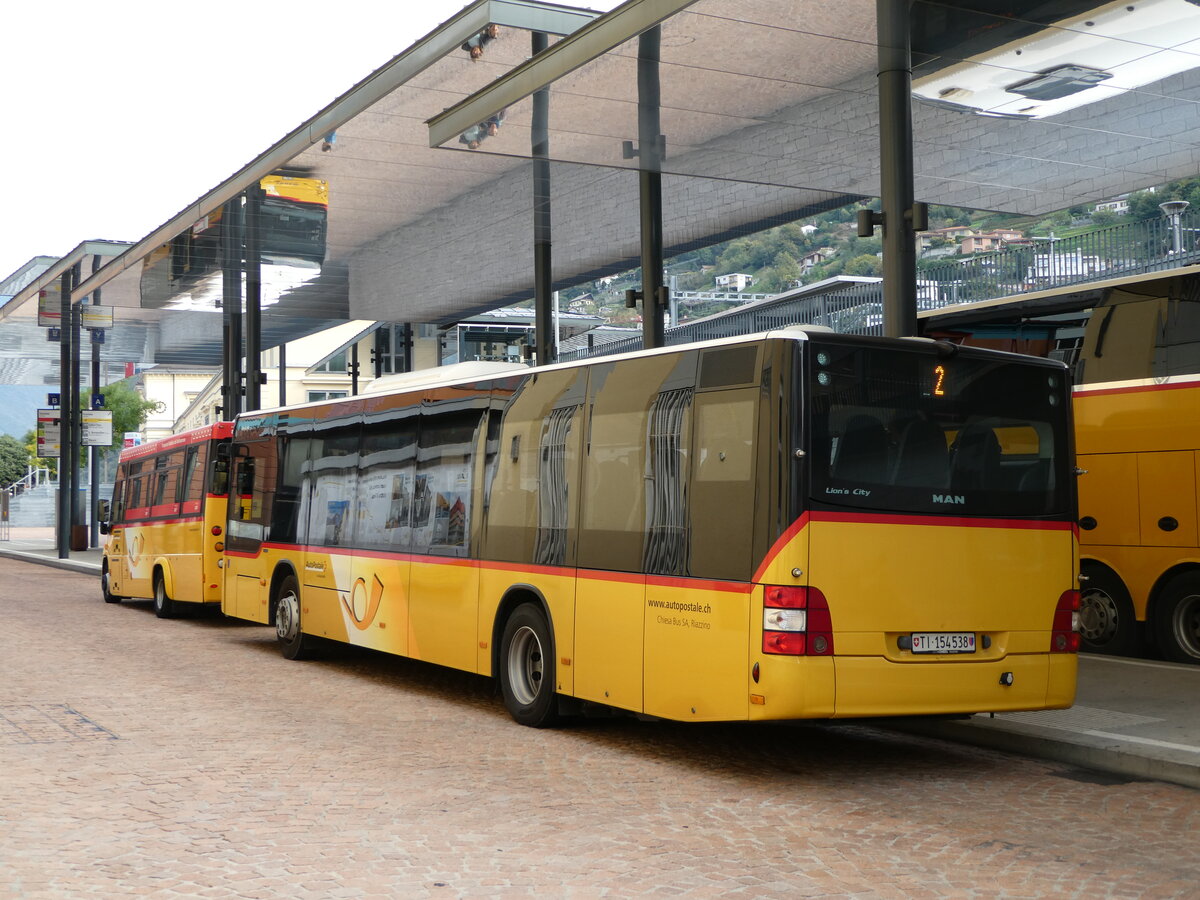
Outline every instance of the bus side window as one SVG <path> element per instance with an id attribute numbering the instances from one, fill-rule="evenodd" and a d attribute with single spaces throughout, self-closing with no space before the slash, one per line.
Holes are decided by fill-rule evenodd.
<path id="1" fill-rule="evenodd" d="M 693 517 L 696 522 L 712 523 L 712 527 L 698 527 L 692 530 L 690 554 L 691 575 L 722 579 L 749 579 L 753 569 L 752 546 L 756 497 L 754 487 L 759 391 L 756 387 L 702 392 L 696 394 L 694 420 L 692 477 L 689 486 Z"/>
<path id="2" fill-rule="evenodd" d="M 129 483 L 129 476 L 128 465 L 120 466 L 114 486 L 111 516 L 111 523 L 115 524 L 125 521 L 126 495 Z"/>
<path id="3" fill-rule="evenodd" d="M 135 471 L 131 471 L 131 476 L 127 496 L 128 500 L 127 509 L 134 509 L 140 508 L 143 504 L 142 498 L 145 476 L 140 476 Z"/>
<path id="4" fill-rule="evenodd" d="M 229 486 L 229 473 L 230 461 L 228 455 L 218 455 L 212 462 L 209 487 L 209 493 L 219 496 L 224 496 L 228 494 Z"/>
<path id="5" fill-rule="evenodd" d="M 202 485 L 202 468 L 199 464 L 201 445 L 196 444 L 187 448 L 182 473 L 177 485 L 176 502 L 197 501 L 201 499 Z"/>
<path id="6" fill-rule="evenodd" d="M 183 457 L 182 452 L 176 452 L 169 455 L 158 457 L 155 462 L 155 470 L 153 479 L 154 489 L 151 505 L 155 507 L 159 507 L 177 502 L 176 498 L 178 491 L 179 479 Z"/>
<path id="7" fill-rule="evenodd" d="M 298 435 L 289 435 L 279 438 L 279 445 L 282 458 L 279 468 L 277 485 L 272 507 L 269 535 L 272 540 L 293 543 L 297 540 L 301 505 L 301 496 L 303 484 L 303 471 L 308 459 L 311 437 Z"/>
<path id="8" fill-rule="evenodd" d="M 252 499 L 255 476 L 255 461 L 253 457 L 244 457 L 239 460 L 237 468 L 236 503 L 234 510 L 236 517 L 242 520 L 250 520 L 252 516 Z"/>

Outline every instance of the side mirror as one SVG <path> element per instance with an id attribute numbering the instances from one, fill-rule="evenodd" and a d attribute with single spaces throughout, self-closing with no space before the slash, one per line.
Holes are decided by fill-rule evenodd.
<path id="1" fill-rule="evenodd" d="M 99 523 L 99 531 L 101 534 L 108 535 L 111 530 L 110 524 L 106 521 L 101 520 Z"/>
<path id="2" fill-rule="evenodd" d="M 98 521 L 107 524 L 110 518 L 110 500 L 100 499 L 96 505 L 96 517 Z"/>

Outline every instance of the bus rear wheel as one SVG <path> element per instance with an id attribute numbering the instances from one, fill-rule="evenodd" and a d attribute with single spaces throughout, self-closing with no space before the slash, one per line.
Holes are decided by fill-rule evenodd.
<path id="1" fill-rule="evenodd" d="M 500 685 L 506 708 L 518 723 L 532 727 L 544 727 L 557 722 L 557 700 L 555 690 L 555 665 L 552 639 L 548 621 L 539 606 L 533 603 L 524 603 L 516 608 L 505 624 L 500 648 Z"/>
<path id="2" fill-rule="evenodd" d="M 178 604 L 168 596 L 165 586 L 165 580 L 161 573 L 156 573 L 154 577 L 154 610 L 157 617 L 162 618 L 175 618 L 179 612 Z"/>
<path id="3" fill-rule="evenodd" d="M 1082 649 L 1096 653 L 1114 655 L 1128 655 L 1135 651 L 1137 643 L 1137 629 L 1133 607 L 1129 593 L 1120 579 L 1108 569 L 1084 564 L 1083 572 L 1086 576 L 1080 599 L 1080 632 Z"/>
<path id="4" fill-rule="evenodd" d="M 313 657 L 313 639 L 302 632 L 300 590 L 296 577 L 288 575 L 280 584 L 275 613 L 276 636 L 282 655 L 288 660 L 302 660 Z"/>
<path id="5" fill-rule="evenodd" d="M 1155 608 L 1154 624 L 1157 644 L 1164 657 L 1175 662 L 1200 664 L 1200 572 L 1180 575 L 1167 584 Z"/>

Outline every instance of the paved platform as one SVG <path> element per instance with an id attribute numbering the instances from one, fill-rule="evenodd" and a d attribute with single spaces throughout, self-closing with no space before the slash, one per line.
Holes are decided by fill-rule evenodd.
<path id="1" fill-rule="evenodd" d="M 1080 659 L 1079 687 L 1075 706 L 1068 710 L 982 715 L 955 721 L 887 723 L 898 730 L 1067 763 L 1123 777 L 1159 780 L 1200 789 L 1200 708 L 1194 699 L 1200 695 L 1200 666 L 1083 654 Z M 0 555 L 87 574 L 100 574 L 101 550 L 72 551 L 66 559 L 57 558 L 53 529 L 11 528 L 9 540 L 0 540 Z"/>

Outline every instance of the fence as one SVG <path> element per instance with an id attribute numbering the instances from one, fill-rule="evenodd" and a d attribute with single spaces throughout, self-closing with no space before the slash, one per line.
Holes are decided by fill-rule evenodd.
<path id="1" fill-rule="evenodd" d="M 1031 242 L 970 258 L 919 266 L 917 290 L 917 309 L 926 310 L 1124 276 L 1156 272 L 1200 263 L 1200 213 L 1184 213 L 1176 220 L 1158 219 L 1119 224 L 1070 237 L 1033 238 Z M 818 294 L 759 304 L 667 329 L 664 337 L 667 346 L 753 333 L 796 324 L 822 325 L 843 333 L 876 334 L 882 331 L 882 288 L 879 282 L 849 285 Z M 641 349 L 641 335 L 627 339 L 559 354 L 562 362 Z"/>

